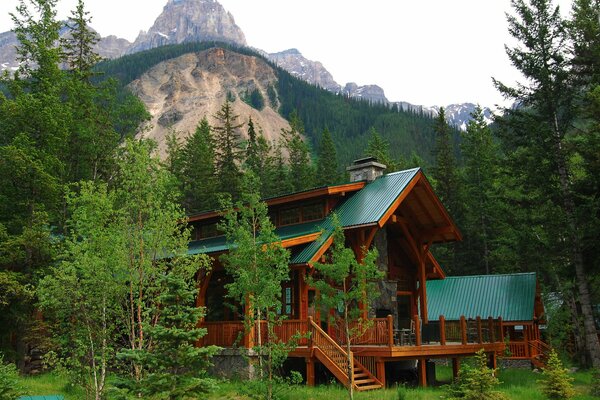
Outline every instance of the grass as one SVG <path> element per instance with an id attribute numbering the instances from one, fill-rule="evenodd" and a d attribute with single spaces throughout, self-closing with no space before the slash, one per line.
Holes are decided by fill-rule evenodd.
<path id="1" fill-rule="evenodd" d="M 525 369 L 506 369 L 500 371 L 499 376 L 501 383 L 499 390 L 514 400 L 545 400 L 536 382 L 542 375 Z M 58 375 L 50 373 L 32 377 L 22 377 L 20 383 L 27 395 L 61 394 L 65 396 L 65 400 L 79 400 L 85 398 L 83 391 L 68 384 L 65 378 Z M 331 384 L 314 387 L 300 386 L 295 386 L 280 393 L 281 398 L 287 400 L 308 400 L 343 399 L 347 397 L 346 389 L 338 384 Z M 234 381 L 221 381 L 217 390 L 206 397 L 207 400 L 249 400 L 250 387 L 256 383 Z M 405 388 L 406 399 L 417 400 L 438 400 L 445 397 L 445 391 L 442 386 L 428 388 Z M 588 394 L 592 376 L 590 371 L 581 371 L 570 375 L 575 379 L 574 383 L 577 394 L 574 400 L 591 400 L 596 399 Z M 397 388 L 387 388 L 389 389 L 356 393 L 356 400 L 395 400 L 399 399 Z M 438 366 L 435 372 L 439 381 L 450 381 L 452 371 L 450 367 Z"/>

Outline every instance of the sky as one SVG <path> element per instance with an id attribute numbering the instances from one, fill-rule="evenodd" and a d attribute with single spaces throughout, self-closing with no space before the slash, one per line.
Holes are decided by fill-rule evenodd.
<path id="1" fill-rule="evenodd" d="M 497 104 L 508 104 L 492 85 L 492 77 L 509 84 L 523 80 L 505 55 L 504 44 L 514 44 L 508 33 L 505 13 L 510 11 L 510 0 L 304 0 L 300 1 L 278 0 L 219 0 L 225 9 L 230 12 L 245 35 L 249 45 L 272 53 L 296 47 L 307 59 L 320 61 L 338 83 L 355 82 L 360 85 L 375 84 L 383 88 L 388 99 L 392 101 L 403 101 L 426 106 L 470 102 L 492 107 Z M 92 25 L 103 37 L 112 34 L 134 41 L 140 30 L 148 30 L 168 0 L 86 0 L 86 6 L 92 16 Z M 13 12 L 19 0 L 0 0 L 0 33 L 13 28 L 8 12 Z M 78 0 L 58 0 L 58 18 L 66 18 Z M 565 16 L 569 12 L 571 0 L 557 0 Z"/>

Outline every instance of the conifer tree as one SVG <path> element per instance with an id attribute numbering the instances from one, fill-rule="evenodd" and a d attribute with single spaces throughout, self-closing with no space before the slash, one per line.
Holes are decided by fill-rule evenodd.
<path id="1" fill-rule="evenodd" d="M 208 120 L 204 117 L 199 123 L 194 133 L 188 140 L 182 149 L 182 172 L 180 178 L 183 186 L 184 202 L 185 207 L 188 212 L 196 212 L 214 209 L 218 207 L 217 195 L 217 184 L 215 174 L 215 147 L 213 138 Z"/>
<path id="2" fill-rule="evenodd" d="M 83 0 L 78 0 L 76 8 L 71 14 L 66 24 L 69 32 L 65 38 L 61 38 L 64 59 L 70 70 L 77 74 L 79 79 L 89 81 L 93 73 L 92 69 L 102 58 L 95 52 L 94 48 L 99 41 L 98 35 L 90 27 L 91 18 L 88 11 L 85 10 L 85 5 Z"/>
<path id="3" fill-rule="evenodd" d="M 365 154 L 368 156 L 375 157 L 378 161 L 386 166 L 386 172 L 389 173 L 398 170 L 396 163 L 393 159 L 390 154 L 389 143 L 381 137 L 381 135 L 372 126 L 369 132 L 370 136 Z"/>
<path id="4" fill-rule="evenodd" d="M 241 173 L 238 164 L 242 152 L 241 143 L 241 135 L 239 131 L 243 124 L 237 124 L 236 121 L 239 116 L 235 114 L 230 102 L 227 99 L 215 116 L 217 124 L 213 126 L 215 149 L 215 166 L 219 192 L 230 194 L 233 199 L 237 199 L 239 195 L 240 179 Z"/>
<path id="5" fill-rule="evenodd" d="M 520 43 L 517 47 L 505 49 L 511 62 L 527 79 L 527 83 L 511 87 L 494 80 L 495 85 L 504 96 L 519 101 L 523 108 L 506 113 L 511 119 L 512 137 L 508 137 L 516 148 L 527 148 L 530 155 L 523 166 L 530 169 L 530 177 L 539 188 L 552 198 L 561 215 L 566 231 L 565 251 L 574 270 L 584 334 L 585 349 L 593 367 L 600 367 L 600 348 L 591 305 L 591 300 L 582 251 L 581 226 L 575 201 L 573 184 L 569 161 L 570 155 L 566 147 L 567 133 L 573 121 L 573 109 L 574 89 L 570 83 L 571 77 L 568 60 L 565 25 L 561 18 L 559 10 L 550 0 L 511 0 L 515 15 L 508 15 L 509 32 Z"/>
<path id="6" fill-rule="evenodd" d="M 436 185 L 436 193 L 448 210 L 452 216 L 456 216 L 458 205 L 458 187 L 457 164 L 454 153 L 451 132 L 445 116 L 445 109 L 441 106 L 435 121 L 436 144 L 434 152 L 435 158 L 435 166 L 433 169 L 433 175 Z"/>
<path id="7" fill-rule="evenodd" d="M 488 274 L 492 273 L 490 258 L 494 227 L 498 224 L 494 217 L 499 207 L 494 203 L 498 200 L 495 191 L 495 184 L 497 180 L 497 147 L 494 142 L 491 130 L 485 121 L 481 107 L 478 105 L 471 114 L 471 119 L 467 125 L 467 130 L 463 134 L 463 140 L 461 148 L 464 159 L 464 177 L 465 207 L 468 211 L 464 217 L 465 240 L 470 242 L 469 247 L 472 252 L 472 256 L 468 258 L 474 263 L 481 260 L 477 270 L 471 272 L 484 272 Z"/>
<path id="8" fill-rule="evenodd" d="M 294 191 L 300 191 L 312 187 L 314 183 L 314 171 L 311 163 L 309 147 L 304 141 L 302 136 L 304 132 L 303 124 L 295 111 L 290 117 L 290 130 L 281 129 L 284 140 L 285 146 L 289 156 L 289 177 L 291 185 Z"/>
<path id="9" fill-rule="evenodd" d="M 543 368 L 542 379 L 538 381 L 542 386 L 542 392 L 550 399 L 554 399 L 559 400 L 572 398 L 575 394 L 573 387 L 573 378 L 568 375 L 568 370 L 564 368 L 556 352 L 552 350 L 548 359 L 546 368 Z"/>
<path id="10" fill-rule="evenodd" d="M 318 157 L 316 180 L 317 178 L 317 185 L 332 185 L 338 183 L 340 179 L 339 167 L 337 159 L 337 152 L 329 130 L 325 127 L 321 140 Z"/>

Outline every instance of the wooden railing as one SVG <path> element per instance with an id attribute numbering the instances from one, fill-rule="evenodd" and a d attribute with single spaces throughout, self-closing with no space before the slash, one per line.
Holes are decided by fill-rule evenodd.
<path id="1" fill-rule="evenodd" d="M 312 317 L 309 317 L 310 343 L 311 349 L 313 347 L 322 352 L 326 359 L 321 361 L 325 363 L 329 370 L 342 382 L 346 382 L 349 384 L 353 384 L 353 379 L 348 377 L 348 371 L 352 371 L 354 367 L 352 352 L 350 352 L 350 357 L 348 357 L 348 353 L 343 349 L 312 320 Z"/>
<path id="2" fill-rule="evenodd" d="M 241 346 L 243 343 L 244 323 L 240 321 L 235 321 L 227 322 L 220 321 L 216 322 L 203 322 L 201 327 L 207 329 L 207 333 L 200 341 L 201 344 L 206 345 L 215 345 L 225 347 Z"/>
<path id="3" fill-rule="evenodd" d="M 368 322 L 356 323 L 350 324 L 349 328 L 356 333 L 351 339 L 351 345 L 389 345 L 390 333 L 393 333 L 393 321 L 388 318 L 375 318 L 373 319 L 369 319 Z M 337 343 L 346 344 L 345 329 L 343 320 L 337 320 L 335 326 L 334 325 L 333 336 Z"/>
<path id="4" fill-rule="evenodd" d="M 508 345 L 508 349 L 510 353 L 510 358 L 524 358 L 522 359 L 528 358 L 527 349 L 528 344 L 525 342 L 509 342 Z"/>
<path id="5" fill-rule="evenodd" d="M 394 330 L 393 319 L 391 315 L 386 318 L 378 318 L 372 319 L 361 327 L 356 324 L 350 328 L 355 328 L 360 333 L 351 339 L 351 346 L 419 346 L 432 344 L 451 345 L 458 345 L 492 343 L 502 342 L 502 320 L 489 318 L 461 319 L 457 321 L 446 321 L 442 315 L 438 321 L 432 320 L 427 324 L 423 325 L 418 315 L 412 318 L 411 329 Z M 243 346 L 244 326 L 242 322 L 205 322 L 201 325 L 206 328 L 208 333 L 200 342 L 207 345 L 212 344 L 224 347 Z M 309 320 L 283 320 L 273 328 L 277 342 L 289 343 L 292 339 L 296 339 L 296 346 L 306 346 L 310 343 L 308 337 L 312 330 Z M 343 321 L 338 321 L 331 331 L 331 338 L 338 346 L 346 343 L 343 326 Z M 268 337 L 266 321 L 261 321 L 261 343 L 274 339 Z M 514 354 L 524 354 L 522 349 L 518 349 L 518 343 L 508 349 Z M 258 343 L 258 324 L 254 327 L 253 336 L 254 343 Z M 542 349 L 537 352 L 542 354 Z"/>

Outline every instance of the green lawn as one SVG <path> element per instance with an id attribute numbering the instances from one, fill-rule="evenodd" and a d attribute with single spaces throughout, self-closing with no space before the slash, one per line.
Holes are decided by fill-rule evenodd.
<path id="1" fill-rule="evenodd" d="M 541 400 L 545 398 L 541 393 L 536 383 L 541 375 L 525 369 L 508 369 L 500 371 L 499 377 L 501 381 L 500 391 L 506 394 L 510 399 L 519 400 Z M 53 374 L 46 374 L 39 376 L 22 378 L 21 385 L 28 395 L 63 394 L 66 400 L 77 400 L 84 399 L 83 391 L 71 387 L 67 384 L 65 379 Z M 299 386 L 281 393 L 281 398 L 288 400 L 317 400 L 344 399 L 346 395 L 345 389 L 338 385 L 323 385 L 313 388 Z M 249 382 L 236 382 L 224 381 L 219 383 L 219 389 L 205 398 L 212 400 L 220 399 L 231 400 L 245 400 L 251 398 L 247 395 Z M 445 395 L 443 387 L 425 388 L 427 389 L 415 388 L 408 388 L 406 398 L 413 400 L 438 400 Z M 573 374 L 577 393 L 576 400 L 590 400 L 596 399 L 588 394 L 592 373 L 584 371 Z M 354 397 L 358 400 L 364 399 L 381 400 L 398 400 L 398 394 L 396 389 L 390 389 L 359 393 Z M 451 375 L 451 368 L 437 366 L 437 377 L 441 380 L 448 380 Z"/>

